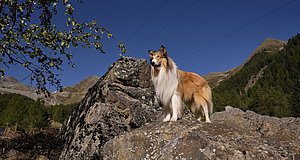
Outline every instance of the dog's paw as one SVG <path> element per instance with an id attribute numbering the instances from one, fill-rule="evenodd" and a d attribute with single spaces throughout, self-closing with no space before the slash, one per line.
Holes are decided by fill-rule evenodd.
<path id="1" fill-rule="evenodd" d="M 178 118 L 177 117 L 173 117 L 169 120 L 172 121 L 177 121 Z"/>
<path id="2" fill-rule="evenodd" d="M 164 119 L 163 121 L 165 122 L 170 121 L 171 117 L 171 115 L 169 113 Z"/>
<path id="3" fill-rule="evenodd" d="M 206 119 L 206 123 L 210 123 L 212 122 L 208 119 L 207 121 Z"/>
<path id="4" fill-rule="evenodd" d="M 167 122 L 170 121 L 170 118 L 166 118 L 168 117 L 164 118 L 163 122 Z"/>

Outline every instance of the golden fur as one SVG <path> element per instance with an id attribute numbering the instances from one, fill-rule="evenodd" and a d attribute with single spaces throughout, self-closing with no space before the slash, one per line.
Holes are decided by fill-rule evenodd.
<path id="1" fill-rule="evenodd" d="M 184 102 L 187 107 L 193 112 L 198 120 L 201 120 L 201 116 L 205 116 L 206 122 L 210 122 L 209 116 L 213 110 L 213 106 L 211 89 L 206 80 L 198 74 L 179 70 L 174 62 L 167 54 L 166 47 L 162 46 L 158 51 L 149 50 L 151 62 L 151 72 L 152 78 L 156 91 L 163 92 L 157 94 L 161 101 L 164 101 L 163 104 L 165 106 L 165 110 L 174 110 L 168 112 L 165 121 L 171 120 L 176 121 L 181 115 L 182 105 L 177 103 Z M 177 85 L 174 90 L 172 86 L 160 85 L 160 83 L 164 83 L 169 80 L 171 84 Z M 167 95 L 173 94 L 170 96 L 165 96 L 164 92 L 172 92 Z M 160 78 L 160 76 L 165 78 L 165 80 L 155 80 Z M 180 101 L 176 100 L 176 95 L 180 96 Z M 176 77 L 176 80 L 171 81 L 172 77 Z M 173 112 L 172 119 L 170 116 L 172 111 Z M 160 87 L 167 87 L 164 89 L 160 89 Z"/>

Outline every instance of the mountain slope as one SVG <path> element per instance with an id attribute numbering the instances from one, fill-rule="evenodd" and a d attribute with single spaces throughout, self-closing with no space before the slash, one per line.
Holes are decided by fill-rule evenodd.
<path id="1" fill-rule="evenodd" d="M 0 78 L 0 93 L 14 93 L 23 95 L 37 101 L 38 97 L 44 100 L 46 105 L 68 104 L 78 103 L 79 102 L 83 99 L 85 94 L 86 94 L 88 89 L 94 85 L 99 79 L 99 77 L 95 76 L 91 76 L 81 81 L 73 86 L 66 87 L 62 89 L 62 92 L 53 92 L 50 97 L 45 98 L 45 96 L 41 94 L 36 94 L 36 89 L 31 87 L 24 84 L 23 84 L 14 78 L 9 76 L 5 76 L 5 77 Z"/>
<path id="2" fill-rule="evenodd" d="M 99 77 L 95 76 L 91 76 L 81 81 L 73 86 L 71 86 L 63 88 L 61 92 L 57 92 L 51 93 L 51 95 L 49 98 L 45 99 L 45 103 L 48 105 L 67 104 L 71 104 L 78 103 L 83 99 L 89 88 L 93 86 L 99 79 Z"/>
<path id="3" fill-rule="evenodd" d="M 4 88 L 16 90 L 30 91 L 32 88 L 28 86 L 23 84 L 14 78 L 10 76 L 2 76 L 4 77 L 0 77 L 0 88 Z"/>
<path id="4" fill-rule="evenodd" d="M 223 72 L 213 72 L 209 73 L 203 77 L 209 82 L 209 83 L 212 88 L 216 87 L 217 86 L 223 81 L 227 79 L 231 76 L 233 72 L 236 68 L 234 68 L 227 71 Z"/>
<path id="5" fill-rule="evenodd" d="M 237 73 L 243 68 L 245 64 L 251 60 L 254 56 L 262 52 L 268 53 L 272 53 L 277 52 L 282 49 L 286 43 L 284 41 L 268 38 L 246 59 L 246 61 L 239 66 L 237 67 L 224 72 L 213 72 L 206 75 L 205 78 L 206 79 L 208 80 L 210 84 L 213 88 L 219 85 L 220 83 L 221 82 L 229 78 Z"/>
<path id="6" fill-rule="evenodd" d="M 40 98 L 44 96 L 36 94 L 35 89 L 31 87 L 20 82 L 14 78 L 10 76 L 3 76 L 5 77 L 0 77 L 0 93 L 14 93 L 23 95 L 30 98 L 34 100 L 38 100 L 36 99 Z"/>
<path id="7" fill-rule="evenodd" d="M 299 72 L 300 64 L 300 34 L 297 34 L 296 36 L 290 39 L 287 43 L 283 43 L 267 40 L 258 48 L 242 66 L 235 69 L 235 73 L 225 80 L 220 83 L 213 89 L 216 108 L 216 111 L 223 110 L 223 106 L 229 105 L 238 106 L 242 106 L 243 109 L 249 109 L 264 114 L 281 117 L 290 116 L 300 116 L 299 101 L 300 103 L 300 70 Z M 268 44 L 270 45 L 263 45 Z"/>

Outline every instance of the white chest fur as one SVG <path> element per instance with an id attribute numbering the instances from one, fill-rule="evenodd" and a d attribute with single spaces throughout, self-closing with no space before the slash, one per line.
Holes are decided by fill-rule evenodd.
<path id="1" fill-rule="evenodd" d="M 178 83 L 177 72 L 177 68 L 175 64 L 174 67 L 171 69 L 167 70 L 164 68 L 160 68 L 160 70 L 158 74 L 156 75 L 154 75 L 154 69 L 155 68 L 151 67 L 152 80 L 155 88 L 156 94 L 164 106 L 168 106 L 173 96 L 177 89 Z"/>

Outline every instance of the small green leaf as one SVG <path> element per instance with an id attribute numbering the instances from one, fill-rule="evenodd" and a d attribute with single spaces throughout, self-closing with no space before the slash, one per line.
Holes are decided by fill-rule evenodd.
<path id="1" fill-rule="evenodd" d="M 74 8 L 70 5 L 72 4 L 67 4 L 66 6 L 66 10 L 65 14 L 67 14 L 72 15 L 74 11 Z"/>
<path id="2" fill-rule="evenodd" d="M 30 62 L 26 61 L 28 62 L 23 63 L 23 67 L 28 67 L 30 64 Z"/>
<path id="3" fill-rule="evenodd" d="M 74 56 L 70 53 L 66 55 L 69 60 Z"/>
<path id="4" fill-rule="evenodd" d="M 96 35 L 94 35 L 94 39 L 97 40 L 101 39 L 100 38 L 100 36 Z"/>
<path id="5" fill-rule="evenodd" d="M 23 12 L 24 11 L 23 6 L 20 5 L 19 8 L 20 12 Z"/>
<path id="6" fill-rule="evenodd" d="M 123 55 L 124 54 L 126 53 L 126 49 L 124 44 L 123 43 L 119 43 L 118 45 L 118 49 L 119 47 Z"/>
<path id="7" fill-rule="evenodd" d="M 68 0 L 63 0 L 63 4 L 66 5 L 68 2 Z"/>
<path id="8" fill-rule="evenodd" d="M 53 67 L 54 65 L 53 61 L 49 62 L 50 67 Z"/>
<path id="9" fill-rule="evenodd" d="M 68 18 L 67 22 L 67 26 L 69 26 L 71 22 L 71 18 Z"/>

